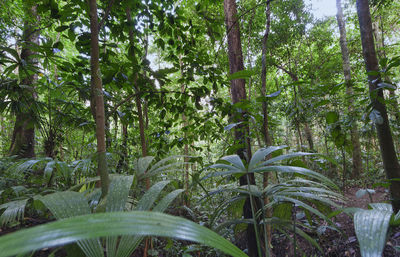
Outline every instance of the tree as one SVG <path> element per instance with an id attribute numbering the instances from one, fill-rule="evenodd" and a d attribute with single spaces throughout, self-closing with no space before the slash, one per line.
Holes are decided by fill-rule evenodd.
<path id="1" fill-rule="evenodd" d="M 341 4 L 341 0 L 336 0 L 337 10 L 337 19 L 340 35 L 340 44 L 342 56 L 343 65 L 343 69 L 346 87 L 346 91 L 348 102 L 348 110 L 350 116 L 354 117 L 353 84 L 351 76 L 351 70 L 349 56 L 349 51 L 347 46 L 346 31 L 342 8 Z M 359 138 L 357 122 L 353 121 L 352 120 L 350 132 L 352 144 L 352 161 L 353 165 L 352 170 L 352 178 L 358 178 L 362 171 L 361 148 Z"/>
<path id="2" fill-rule="evenodd" d="M 237 9 L 235 0 L 224 0 L 224 5 L 225 21 L 228 40 L 229 73 L 232 74 L 244 70 L 243 58 L 239 24 L 237 13 Z M 233 114 L 235 123 L 240 123 L 235 128 L 234 134 L 237 147 L 237 155 L 243 160 L 249 160 L 251 157 L 251 151 L 250 140 L 248 136 L 249 127 L 246 121 L 245 110 L 242 110 L 236 107 L 239 111 Z M 230 89 L 232 102 L 234 106 L 247 100 L 245 84 L 245 80 L 243 79 L 235 79 L 231 80 L 231 85 Z M 259 256 L 258 249 L 258 240 L 254 226 L 250 225 L 247 228 L 247 245 L 250 257 Z M 244 205 L 243 210 L 244 218 L 249 219 L 253 218 L 250 200 L 248 196 Z M 251 184 L 255 184 L 254 174 L 244 174 L 240 179 L 240 185 L 249 185 L 248 180 Z"/>
<path id="3" fill-rule="evenodd" d="M 25 13 L 25 18 L 22 39 L 21 62 L 26 64 L 21 66 L 19 71 L 20 75 L 20 87 L 26 89 L 21 91 L 21 95 L 19 97 L 20 102 L 14 125 L 14 129 L 12 135 L 12 140 L 9 152 L 10 155 L 16 155 L 21 158 L 31 158 L 35 156 L 35 118 L 36 114 L 34 110 L 34 103 L 36 99 L 35 84 L 38 77 L 36 69 L 37 63 L 34 50 L 32 50 L 38 43 L 39 33 L 37 27 L 38 16 L 37 13 L 37 5 L 33 4 L 33 1 L 24 1 Z"/>
<path id="4" fill-rule="evenodd" d="M 380 87 L 381 79 L 379 72 L 379 66 L 374 42 L 372 24 L 368 0 L 357 0 L 356 3 L 361 36 L 362 46 L 366 70 L 368 75 L 369 90 L 374 117 L 378 117 L 374 121 L 376 127 L 383 164 L 387 178 L 389 179 L 391 184 L 390 187 L 391 199 L 394 211 L 397 212 L 400 208 L 400 181 L 395 181 L 400 179 L 400 167 L 395 149 L 390 127 L 389 124 L 386 106 L 384 100 L 383 89 Z"/>
<path id="5" fill-rule="evenodd" d="M 261 80 L 262 86 L 261 91 L 262 95 L 265 99 L 262 103 L 263 122 L 262 126 L 263 130 L 264 142 L 265 146 L 267 147 L 272 145 L 272 140 L 269 129 L 268 120 L 269 115 L 268 112 L 268 103 L 266 97 L 266 91 L 267 59 L 267 55 L 268 39 L 270 31 L 271 21 L 271 1 L 269 0 L 266 5 L 266 27 L 263 39 L 262 46 L 262 59 Z M 263 173 L 263 187 L 266 188 L 269 183 L 269 173 Z M 266 228 L 267 230 L 268 244 L 272 243 L 271 242 L 271 237 L 272 233 L 270 224 L 268 224 Z M 272 217 L 272 211 L 269 207 L 266 212 L 266 216 L 269 218 Z M 270 202 L 267 196 L 264 200 L 264 204 L 266 205 Z M 270 156 L 267 156 L 268 159 Z"/>
<path id="6" fill-rule="evenodd" d="M 96 125 L 97 150 L 98 158 L 98 168 L 97 172 L 100 177 L 102 194 L 102 198 L 106 196 L 108 191 L 109 181 L 107 167 L 105 133 L 105 116 L 102 83 L 99 61 L 99 40 L 98 38 L 99 30 L 96 0 L 90 0 L 89 5 L 90 26 L 91 36 L 91 57 L 90 61 L 91 67 L 91 89 L 93 94 L 92 103 L 91 103 L 94 107 L 95 113 L 94 113 Z"/>

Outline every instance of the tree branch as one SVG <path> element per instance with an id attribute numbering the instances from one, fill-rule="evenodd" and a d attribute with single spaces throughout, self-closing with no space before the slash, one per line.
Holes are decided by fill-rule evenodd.
<path id="1" fill-rule="evenodd" d="M 109 3 L 101 20 L 98 27 L 99 31 L 101 30 L 101 29 L 104 25 L 105 21 L 109 15 L 112 7 L 115 1 L 116 0 L 110 0 Z"/>

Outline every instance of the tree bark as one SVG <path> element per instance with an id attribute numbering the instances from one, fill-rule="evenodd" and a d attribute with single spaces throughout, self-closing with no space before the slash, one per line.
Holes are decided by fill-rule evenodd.
<path id="1" fill-rule="evenodd" d="M 31 107 L 31 103 L 36 100 L 35 84 L 37 80 L 37 74 L 26 74 L 31 71 L 24 72 L 22 67 L 20 70 L 21 84 L 29 87 L 29 89 L 25 89 L 20 97 L 21 111 L 16 115 L 9 154 L 12 156 L 16 155 L 20 158 L 30 158 L 35 157 L 35 128 L 34 130 L 35 122 L 35 113 Z M 25 5 L 26 10 L 25 13 L 24 29 L 23 34 L 23 44 L 21 54 L 21 60 L 24 60 L 27 65 L 37 66 L 37 59 L 32 57 L 37 53 L 31 50 L 32 47 L 39 44 L 39 34 L 37 30 L 35 22 L 37 22 L 39 18 L 37 14 L 37 5 L 31 5 L 29 1 Z"/>
<path id="2" fill-rule="evenodd" d="M 265 33 L 263 38 L 262 51 L 262 70 L 261 74 L 262 90 L 261 88 L 262 96 L 265 97 L 266 95 L 266 79 L 267 67 L 266 63 L 267 53 L 267 44 L 270 31 L 271 18 L 270 17 L 271 10 L 270 9 L 270 1 L 267 2 L 266 15 L 266 19 L 267 21 Z M 268 104 L 266 100 L 265 98 L 262 104 L 263 116 L 263 128 L 264 142 L 266 146 L 271 146 L 272 144 L 272 140 L 269 132 L 268 121 Z"/>
<path id="3" fill-rule="evenodd" d="M 268 39 L 270 31 L 271 21 L 271 7 L 270 2 L 272 1 L 267 1 L 266 12 L 266 27 L 263 39 L 262 46 L 262 65 L 261 78 L 262 86 L 261 90 L 262 96 L 266 98 L 266 81 L 267 66 L 266 62 L 267 54 Z M 268 109 L 268 104 L 267 99 L 265 98 L 262 104 L 263 118 L 263 122 L 262 126 L 265 146 L 267 147 L 272 145 L 272 139 L 269 131 L 268 116 L 269 118 Z M 271 244 L 271 238 L 272 232 L 271 225 L 267 223 L 266 228 L 266 232 L 268 244 Z M 263 187 L 265 188 L 269 185 L 269 181 L 270 173 L 267 172 L 263 174 Z M 266 211 L 266 218 L 272 218 L 272 209 L 269 207 Z M 264 205 L 268 205 L 270 201 L 268 197 L 264 197 Z M 268 155 L 267 158 L 271 158 Z M 270 249 L 266 249 L 267 251 Z"/>
<path id="4" fill-rule="evenodd" d="M 189 146 L 187 140 L 187 135 L 186 128 L 184 131 L 184 139 L 185 139 L 183 155 L 184 155 L 184 174 L 183 178 L 184 184 L 185 193 L 184 204 L 189 207 L 190 206 L 189 189 Z M 182 125 L 184 128 L 188 126 L 189 124 L 186 116 L 183 112 L 182 115 Z M 180 74 L 183 79 L 184 73 L 183 68 L 183 64 L 181 56 L 179 56 L 180 70 Z M 186 86 L 185 88 L 185 86 L 182 82 L 181 87 L 181 94 L 185 93 Z"/>
<path id="5" fill-rule="evenodd" d="M 122 173 L 123 170 L 127 167 L 126 162 L 127 155 L 128 153 L 127 148 L 128 150 L 128 143 L 127 145 L 128 139 L 128 132 L 127 125 L 121 122 L 122 124 L 122 142 L 120 150 L 120 158 L 118 162 L 116 170 L 117 170 L 117 173 Z"/>
<path id="6" fill-rule="evenodd" d="M 105 121 L 104 100 L 103 95 L 101 74 L 99 62 L 99 40 L 98 38 L 99 34 L 98 25 L 97 4 L 96 0 L 90 0 L 89 3 L 90 28 L 91 32 L 91 57 L 90 61 L 91 65 L 91 90 L 93 93 L 93 97 L 94 103 L 92 103 L 92 108 L 94 105 L 96 128 L 98 162 L 98 167 L 97 172 L 100 177 L 101 188 L 102 192 L 102 197 L 106 196 L 108 192 L 109 182 L 109 178 L 107 168 L 105 133 Z"/>
<path id="7" fill-rule="evenodd" d="M 376 44 L 378 57 L 381 59 L 387 58 L 385 50 L 385 42 L 384 38 L 383 25 L 379 29 L 379 21 L 375 21 L 372 25 L 373 25 L 373 31 Z M 394 90 L 389 90 L 390 103 L 389 106 L 389 115 L 393 115 L 391 116 L 395 118 L 396 125 L 400 127 L 400 112 L 396 94 L 395 94 Z M 385 82 L 390 83 L 391 85 L 392 82 L 389 76 L 386 74 L 384 78 Z M 398 136 L 397 138 L 395 138 L 396 145 L 398 151 L 400 148 L 400 144 Z M 379 19 L 382 24 L 381 17 L 379 15 Z M 381 33 L 380 35 L 379 31 L 381 28 Z M 381 67 L 382 70 L 386 67 Z"/>
<path id="8" fill-rule="evenodd" d="M 308 122 L 306 122 L 308 121 L 304 122 L 304 130 L 305 134 L 309 147 L 310 151 L 313 152 L 314 152 L 314 144 L 313 140 L 312 131 L 310 127 Z"/>
<path id="9" fill-rule="evenodd" d="M 346 92 L 348 99 L 348 111 L 351 118 L 356 116 L 354 109 L 353 90 L 353 85 L 351 75 L 351 70 L 349 58 L 349 51 L 347 46 L 346 31 L 342 8 L 341 4 L 341 0 L 336 0 L 337 10 L 337 20 L 340 33 L 340 43 L 342 56 L 344 77 L 345 77 Z M 360 143 L 357 123 L 352 120 L 350 134 L 353 148 L 352 151 L 352 178 L 358 178 L 362 172 L 361 146 Z"/>
<path id="10" fill-rule="evenodd" d="M 368 74 L 369 88 L 372 105 L 374 109 L 379 112 L 382 118 L 382 122 L 375 123 L 378 137 L 383 164 L 386 175 L 389 180 L 396 179 L 400 179 L 400 166 L 397 157 L 389 124 L 387 111 L 384 101 L 383 90 L 378 85 L 381 80 L 379 73 L 379 68 L 373 36 L 372 24 L 368 0 L 357 0 L 356 3 L 360 29 L 363 52 L 366 70 Z M 391 200 L 394 211 L 397 212 L 400 208 L 400 181 L 391 181 L 390 192 L 391 190 Z"/>
<path id="11" fill-rule="evenodd" d="M 239 23 L 237 15 L 237 9 L 235 0 L 224 0 L 224 6 L 225 20 L 228 42 L 229 70 L 231 74 L 235 73 L 244 69 L 242 49 L 240 34 Z M 240 146 L 237 151 L 238 156 L 243 160 L 250 159 L 251 157 L 251 152 L 250 141 L 247 135 L 249 130 L 248 124 L 246 121 L 244 110 L 239 110 L 238 113 L 234 113 L 233 116 L 235 122 L 243 122 L 234 128 L 235 144 Z M 244 79 L 236 79 L 231 81 L 231 87 L 230 87 L 232 103 L 235 104 L 247 99 Z M 254 257 L 258 256 L 258 245 L 255 228 L 251 224 L 247 228 L 247 248 L 250 257 Z M 247 198 L 243 208 L 244 219 L 251 219 L 253 218 L 251 206 L 251 199 Z M 255 184 L 254 174 L 243 175 L 240 179 L 240 185 L 247 185 L 249 180 L 250 184 Z"/>

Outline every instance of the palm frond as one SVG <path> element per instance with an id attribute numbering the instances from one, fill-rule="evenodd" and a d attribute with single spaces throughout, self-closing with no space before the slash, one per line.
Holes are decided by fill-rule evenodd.
<path id="1" fill-rule="evenodd" d="M 1 225 L 2 226 L 22 220 L 24 216 L 25 208 L 27 204 L 29 199 L 22 199 L 24 200 L 19 200 L 13 201 L 0 205 L 0 210 L 4 210 L 4 211 L 0 217 L 0 221 Z"/>

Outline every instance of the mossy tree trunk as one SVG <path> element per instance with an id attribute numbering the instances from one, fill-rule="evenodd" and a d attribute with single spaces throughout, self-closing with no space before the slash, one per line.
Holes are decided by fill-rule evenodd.
<path id="1" fill-rule="evenodd" d="M 21 59 L 26 63 L 25 67 L 21 67 L 19 71 L 20 72 L 21 84 L 25 87 L 20 96 L 19 111 L 16 115 L 9 154 L 12 156 L 16 155 L 20 158 L 30 158 L 35 157 L 35 118 L 36 114 L 33 107 L 32 102 L 36 101 L 35 84 L 37 80 L 37 74 L 33 73 L 33 71 L 37 65 L 37 59 L 33 57 L 36 53 L 32 49 L 33 46 L 38 45 L 39 33 L 37 27 L 37 23 L 39 18 L 37 14 L 37 5 L 33 4 L 33 0 L 24 2 L 25 12 L 25 17 L 22 42 Z M 33 68 L 28 68 L 30 66 Z"/>

